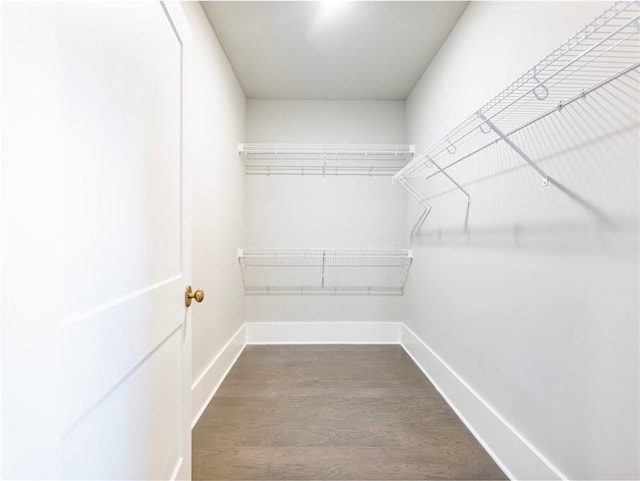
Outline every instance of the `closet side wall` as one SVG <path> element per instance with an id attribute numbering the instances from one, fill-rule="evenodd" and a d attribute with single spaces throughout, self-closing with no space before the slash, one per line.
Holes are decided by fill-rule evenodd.
<path id="1" fill-rule="evenodd" d="M 193 390 L 193 415 L 197 415 L 206 402 L 221 373 L 215 371 L 214 362 L 227 343 L 243 324 L 243 288 L 236 258 L 236 250 L 242 241 L 243 229 L 244 175 L 237 159 L 237 141 L 243 136 L 246 107 L 244 94 L 202 9 L 198 2 L 183 2 L 183 6 L 193 35 L 191 94 L 192 129 L 189 144 L 193 158 L 192 167 L 193 198 L 192 203 L 193 287 L 205 289 L 206 297 L 202 304 L 192 304 L 192 333 L 193 347 L 192 368 Z"/>
<path id="2" fill-rule="evenodd" d="M 247 175 L 245 182 L 245 215 L 246 241 L 242 247 L 397 248 L 407 248 L 407 237 L 403 234 L 406 195 L 401 188 L 391 185 L 390 177 L 327 175 L 326 180 L 321 176 Z M 401 101 L 309 101 L 287 100 L 248 100 L 245 142 L 288 143 L 403 143 L 405 136 L 405 103 Z M 401 296 L 332 295 L 248 295 L 245 300 L 247 321 L 404 321 L 403 300 Z"/>
<path id="3" fill-rule="evenodd" d="M 520 434 L 550 465 L 570 479 L 635 479 L 639 478 L 638 233 L 638 124 L 634 128 L 547 158 L 541 165 L 567 189 L 540 186 L 540 178 L 524 163 L 497 156 L 468 160 L 457 169 L 472 197 L 468 233 L 464 231 L 465 200 L 461 193 L 436 182 L 434 191 L 416 179 L 415 184 L 428 197 L 439 191 L 446 193 L 432 198 L 433 210 L 414 244 L 415 260 L 407 288 L 409 326 L 460 378 L 445 369 L 434 369 L 434 378 L 455 402 L 462 387 L 461 378 Z M 417 153 L 427 148 L 607 8 L 610 4 L 578 2 L 555 3 L 472 2 L 407 101 L 408 139 L 416 143 Z M 603 101 L 596 93 L 562 115 L 573 115 L 576 123 L 565 123 L 564 132 L 552 128 L 537 133 L 540 142 L 556 143 L 558 135 L 576 135 L 571 126 L 584 125 L 593 103 Z M 537 477 L 528 465 L 515 463 L 507 466 L 518 479 Z M 406 233 L 420 214 L 415 202 L 408 202 Z M 480 422 L 473 427 L 488 441 L 494 436 Z M 469 419 L 480 419 L 476 413 L 461 411 Z M 596 219 L 598 213 L 609 219 L 610 225 Z M 489 444 L 500 457 L 500 446 Z"/>

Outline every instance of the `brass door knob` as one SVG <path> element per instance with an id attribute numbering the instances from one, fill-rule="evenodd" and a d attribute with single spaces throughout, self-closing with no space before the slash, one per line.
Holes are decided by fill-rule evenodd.
<path id="1" fill-rule="evenodd" d="M 202 289 L 198 289 L 193 293 L 191 285 L 187 285 L 185 289 L 185 303 L 186 307 L 190 306 L 193 299 L 195 299 L 199 304 L 203 301 L 205 297 L 205 293 Z"/>

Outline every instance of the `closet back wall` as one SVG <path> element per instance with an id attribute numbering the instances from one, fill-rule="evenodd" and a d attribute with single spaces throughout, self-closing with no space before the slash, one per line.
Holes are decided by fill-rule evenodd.
<path id="1" fill-rule="evenodd" d="M 390 185 L 390 177 L 348 176 L 305 176 L 249 175 L 245 182 L 245 247 L 390 248 L 407 248 L 407 238 L 404 232 L 406 195 L 400 187 Z M 402 144 L 405 139 L 405 103 L 401 101 L 346 101 L 248 100 L 245 142 L 290 143 L 373 143 Z M 245 298 L 246 321 L 404 321 L 404 307 L 402 296 L 292 295 L 249 296 Z"/>

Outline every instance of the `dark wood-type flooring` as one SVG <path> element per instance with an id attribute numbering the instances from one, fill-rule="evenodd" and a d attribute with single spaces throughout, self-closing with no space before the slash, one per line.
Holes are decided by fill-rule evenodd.
<path id="1" fill-rule="evenodd" d="M 504 475 L 401 347 L 392 345 L 287 345 L 283 346 L 247 346 L 232 369 L 193 430 L 193 480 L 344 480 L 507 479 Z"/>

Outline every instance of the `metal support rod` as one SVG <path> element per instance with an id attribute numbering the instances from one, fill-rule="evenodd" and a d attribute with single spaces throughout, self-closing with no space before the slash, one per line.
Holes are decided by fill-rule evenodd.
<path id="1" fill-rule="evenodd" d="M 420 193 L 404 178 L 400 178 L 399 181 L 402 186 L 412 195 L 418 200 L 421 205 L 423 205 L 424 209 L 410 233 L 410 242 L 412 242 L 415 235 L 420 229 L 431 211 L 432 207 Z"/>
<path id="2" fill-rule="evenodd" d="M 567 100 L 562 102 L 563 108 L 579 100 L 585 99 L 589 94 L 636 69 L 640 68 L 640 62 L 636 62 L 616 74 L 581 92 Z M 554 106 L 536 117 L 506 133 L 505 135 L 509 136 L 549 116 L 558 111 L 557 106 Z M 494 140 L 463 156 L 442 168 L 446 170 L 461 162 L 494 144 L 496 141 Z M 426 181 L 440 172 L 436 172 L 424 178 Z M 490 133 L 482 129 L 482 123 L 479 127 L 483 133 Z M 447 149 L 442 149 L 437 155 Z M 415 158 L 420 158 L 420 156 Z"/>
<path id="3" fill-rule="evenodd" d="M 426 207 L 420 216 L 412 229 L 410 233 L 410 242 L 413 243 L 413 240 L 415 236 L 419 231 L 426 220 L 431 210 L 431 207 Z"/>
<path id="4" fill-rule="evenodd" d="M 548 174 L 543 170 L 523 151 L 514 143 L 494 124 L 488 119 L 484 115 L 482 112 L 478 112 L 478 115 L 484 122 L 488 126 L 517 153 L 537 172 L 542 176 L 542 185 L 544 186 L 548 185 Z"/>
<path id="5" fill-rule="evenodd" d="M 404 178 L 400 178 L 399 181 L 402 186 L 422 205 L 426 208 L 430 210 L 431 206 L 423 196 Z"/>
<path id="6" fill-rule="evenodd" d="M 457 182 L 431 158 L 427 156 L 428 161 L 432 164 L 464 194 L 467 198 L 467 206 L 465 215 L 464 228 L 466 232 L 468 229 L 468 225 L 469 209 L 471 202 L 471 197 L 469 193 Z"/>
<path id="7" fill-rule="evenodd" d="M 471 203 L 471 197 L 469 193 L 457 182 L 443 169 L 431 158 L 427 156 L 427 161 L 434 165 L 443 175 L 449 179 L 451 183 L 452 183 L 467 197 L 468 201 L 468 203 Z"/>
<path id="8" fill-rule="evenodd" d="M 322 255 L 322 266 L 321 283 L 321 287 L 324 288 L 325 286 L 325 261 L 326 251 L 323 250 Z"/>

